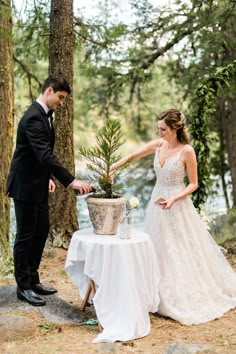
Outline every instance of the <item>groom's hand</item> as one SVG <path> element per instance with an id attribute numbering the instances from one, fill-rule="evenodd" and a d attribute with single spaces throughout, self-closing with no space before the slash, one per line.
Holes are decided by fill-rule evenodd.
<path id="1" fill-rule="evenodd" d="M 50 179 L 49 182 L 49 193 L 53 193 L 55 190 L 56 186 L 52 179 Z"/>
<path id="2" fill-rule="evenodd" d="M 79 180 L 75 179 L 71 184 L 72 185 L 70 185 L 72 189 L 77 190 L 78 190 L 80 195 L 82 195 L 90 193 L 93 189 L 93 187 L 89 184 L 81 180 Z"/>

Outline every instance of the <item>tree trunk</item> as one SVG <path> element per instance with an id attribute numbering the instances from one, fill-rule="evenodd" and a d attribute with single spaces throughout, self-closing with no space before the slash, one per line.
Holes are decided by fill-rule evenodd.
<path id="1" fill-rule="evenodd" d="M 225 108 L 225 98 L 222 94 L 221 96 L 218 100 L 218 108 L 216 109 L 217 123 L 218 121 L 217 127 L 219 138 L 219 151 L 218 158 L 219 156 L 218 168 L 219 174 L 221 179 L 222 187 L 226 205 L 226 208 L 229 209 L 230 207 L 226 178 L 225 177 L 228 170 L 225 159 L 225 156 L 227 152 L 226 150 L 226 146 L 225 131 L 221 128 L 224 126 Z"/>
<path id="2" fill-rule="evenodd" d="M 233 93 L 227 98 L 226 105 L 226 113 L 224 119 L 224 126 L 226 134 L 226 143 L 227 149 L 230 168 L 231 177 L 232 181 L 232 187 L 233 207 L 236 207 L 236 105 L 235 96 Z"/>
<path id="3" fill-rule="evenodd" d="M 1 77 L 0 84 L 0 247 L 6 246 L 8 245 L 9 225 L 10 203 L 9 199 L 5 194 L 6 179 L 9 171 L 9 167 L 12 154 L 13 128 L 13 64 L 12 41 L 12 28 L 11 5 L 11 0 L 6 0 L 0 3 L 0 79 Z"/>
<path id="4" fill-rule="evenodd" d="M 49 50 L 49 74 L 57 72 L 61 72 L 72 85 L 73 79 L 73 0 L 51 0 L 50 25 Z M 57 182 L 56 192 L 50 198 L 50 222 L 51 220 L 50 238 L 54 246 L 61 247 L 67 247 L 68 241 L 73 233 L 78 227 L 76 204 L 76 197 L 73 191 L 69 189 L 67 190 Z M 75 169 L 74 162 L 73 127 L 73 97 L 71 93 L 68 97 L 63 107 L 56 112 L 55 117 L 55 124 L 56 142 L 54 152 L 60 162 L 73 174 Z"/>
<path id="5" fill-rule="evenodd" d="M 225 130 L 226 144 L 230 169 L 232 184 L 232 191 L 233 207 L 236 207 L 236 98 L 235 89 L 236 91 L 235 77 L 232 77 L 230 87 L 225 91 L 224 96 L 226 97 L 225 104 L 224 127 Z M 222 30 L 225 35 L 224 36 L 225 41 L 222 46 L 224 49 L 224 56 L 223 58 L 225 63 L 233 62 L 236 56 L 235 41 L 236 32 L 235 27 L 235 18 L 231 15 L 227 20 L 222 27 Z"/>

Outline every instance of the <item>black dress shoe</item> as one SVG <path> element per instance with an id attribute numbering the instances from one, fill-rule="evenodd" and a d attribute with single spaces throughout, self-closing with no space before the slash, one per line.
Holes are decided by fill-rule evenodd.
<path id="1" fill-rule="evenodd" d="M 43 306 L 46 304 L 45 300 L 38 295 L 34 293 L 35 292 L 30 289 L 24 290 L 17 288 L 17 298 L 21 300 L 23 300 L 34 306 Z"/>
<path id="2" fill-rule="evenodd" d="M 42 295 L 51 295 L 57 292 L 58 291 L 54 288 L 46 287 L 41 284 L 35 284 L 33 285 L 32 286 L 32 290 L 36 293 Z"/>

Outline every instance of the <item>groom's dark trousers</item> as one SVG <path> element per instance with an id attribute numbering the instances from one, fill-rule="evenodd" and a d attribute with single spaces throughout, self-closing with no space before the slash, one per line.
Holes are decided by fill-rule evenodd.
<path id="1" fill-rule="evenodd" d="M 48 235 L 49 227 L 48 206 L 48 202 L 34 203 L 14 200 L 17 229 L 17 233 L 14 248 L 14 254 L 15 276 L 18 286 L 22 289 L 31 289 L 32 285 L 40 283 L 38 271 L 46 240 Z"/>
<path id="2" fill-rule="evenodd" d="M 17 132 L 16 145 L 10 168 L 9 175 L 7 181 L 7 194 L 14 199 L 15 212 L 17 228 L 16 237 L 14 248 L 14 264 L 16 281 L 20 289 L 25 290 L 40 282 L 39 277 L 38 270 L 49 229 L 48 202 L 48 198 L 49 180 L 53 174 L 63 186 L 68 187 L 75 177 L 68 172 L 60 163 L 53 154 L 54 138 L 54 129 L 50 126 L 47 115 L 43 108 L 38 102 L 34 102 L 25 113 L 19 123 Z"/>

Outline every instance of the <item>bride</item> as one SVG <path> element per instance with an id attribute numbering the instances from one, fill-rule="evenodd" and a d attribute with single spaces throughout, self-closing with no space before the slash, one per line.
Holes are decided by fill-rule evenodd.
<path id="1" fill-rule="evenodd" d="M 195 208 L 189 196 L 198 187 L 197 166 L 196 156 L 193 148 L 189 143 L 183 114 L 176 109 L 172 108 L 160 114 L 158 118 L 158 130 L 161 138 L 152 141 L 133 153 L 120 160 L 115 167 L 115 171 L 126 162 L 131 159 L 136 160 L 144 156 L 155 153 L 154 162 L 154 168 L 157 180 L 153 190 L 147 211 L 146 224 L 145 228 L 153 243 L 156 254 L 161 276 L 160 287 L 160 302 L 158 313 L 176 320 L 185 325 L 200 324 L 220 317 L 226 312 L 236 306 L 236 274 L 209 233 Z M 184 178 L 187 173 L 188 179 L 188 184 L 184 185 Z"/>

